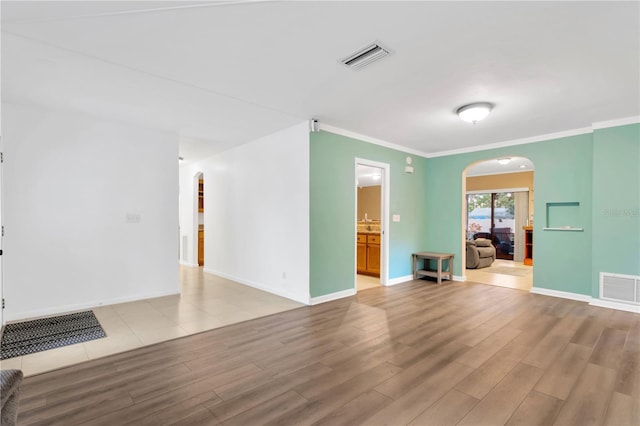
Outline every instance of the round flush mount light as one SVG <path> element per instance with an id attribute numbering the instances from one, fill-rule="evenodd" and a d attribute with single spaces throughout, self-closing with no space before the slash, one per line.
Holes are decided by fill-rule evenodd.
<path id="1" fill-rule="evenodd" d="M 458 115 L 462 120 L 470 123 L 475 124 L 479 121 L 487 117 L 493 108 L 493 104 L 486 102 L 480 102 L 462 106 L 456 110 Z"/>

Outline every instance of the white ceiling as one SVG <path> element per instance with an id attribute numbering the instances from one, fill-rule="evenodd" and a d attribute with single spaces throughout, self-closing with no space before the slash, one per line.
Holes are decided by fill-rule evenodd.
<path id="1" fill-rule="evenodd" d="M 358 164 L 356 168 L 356 185 L 360 187 L 377 186 L 382 184 L 382 178 L 384 171 L 382 168 L 375 167 Z"/>
<path id="2" fill-rule="evenodd" d="M 466 177 L 510 173 L 534 171 L 534 165 L 532 161 L 523 157 L 500 157 L 510 161 L 506 164 L 500 164 L 498 161 L 499 158 L 492 159 L 476 163 L 467 169 Z"/>
<path id="3" fill-rule="evenodd" d="M 640 115 L 640 2 L 362 2 L 126 2 L 20 2 L 2 1 L 2 100 L 73 110 L 176 132 L 181 137 L 181 154 L 187 158 L 212 154 L 314 117 L 326 124 L 430 154 L 587 127 L 593 123 Z M 337 61 L 374 40 L 379 40 L 393 51 L 390 56 L 362 70 L 354 72 Z M 490 117 L 475 126 L 461 121 L 454 113 L 458 106 L 475 101 L 489 101 L 496 105 Z"/>

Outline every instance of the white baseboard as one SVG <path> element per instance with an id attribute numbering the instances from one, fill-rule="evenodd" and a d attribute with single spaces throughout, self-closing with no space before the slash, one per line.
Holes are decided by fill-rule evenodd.
<path id="1" fill-rule="evenodd" d="M 461 276 L 453 275 L 453 281 L 460 282 L 465 282 L 466 280 L 466 276 Z"/>
<path id="2" fill-rule="evenodd" d="M 387 285 L 387 286 L 391 286 L 414 280 L 413 279 L 413 275 L 405 275 L 407 276 L 403 276 L 394 278 L 388 280 Z"/>
<path id="3" fill-rule="evenodd" d="M 325 295 L 311 298 L 310 301 L 310 305 L 315 305 L 343 298 L 352 296 L 357 293 L 356 289 L 353 288 Z"/>
<path id="4" fill-rule="evenodd" d="M 580 294 L 549 289 L 537 287 L 532 287 L 530 291 L 531 293 L 562 298 L 567 299 L 585 302 L 591 302 L 591 296 L 587 295 Z"/>
<path id="5" fill-rule="evenodd" d="M 595 306 L 626 311 L 636 313 L 640 313 L 640 306 L 622 303 L 594 298 L 592 298 L 589 304 Z"/>
<path id="6" fill-rule="evenodd" d="M 267 286 L 263 284 L 241 278 L 207 268 L 203 268 L 203 272 L 221 277 L 235 282 L 241 284 L 276 295 L 282 297 L 307 305 L 309 305 L 309 300 L 304 300 L 300 297 L 279 289 L 275 289 Z"/>
<path id="7" fill-rule="evenodd" d="M 179 295 L 180 291 L 169 291 L 165 292 L 149 293 L 131 296 L 110 299 L 102 301 L 96 301 L 87 303 L 67 305 L 44 309 L 20 312 L 16 313 L 5 313 L 4 321 L 18 321 L 55 315 L 59 315 L 111 305 L 137 301 L 142 301 L 148 299 L 174 295 Z"/>
<path id="8" fill-rule="evenodd" d="M 589 303 L 589 305 L 631 312 L 636 313 L 640 313 L 640 306 L 605 300 L 604 300 L 586 295 L 560 291 L 536 287 L 534 287 L 529 291 L 532 293 L 568 299 Z"/>
<path id="9" fill-rule="evenodd" d="M 192 267 L 196 268 L 200 266 L 198 264 L 194 264 L 183 261 L 179 261 L 179 264 L 186 267 Z"/>

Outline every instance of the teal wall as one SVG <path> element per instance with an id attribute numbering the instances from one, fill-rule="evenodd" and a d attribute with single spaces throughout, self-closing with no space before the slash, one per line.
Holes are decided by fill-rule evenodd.
<path id="1" fill-rule="evenodd" d="M 429 250 L 454 253 L 457 259 L 462 259 L 463 235 L 463 206 L 462 173 L 472 163 L 504 156 L 522 156 L 530 159 L 534 164 L 534 286 L 544 288 L 587 295 L 591 294 L 592 187 L 593 145 L 592 133 L 529 144 L 427 159 L 426 180 L 428 187 L 428 202 L 425 213 L 427 228 L 426 236 Z M 544 231 L 546 211 L 546 204 L 555 202 L 579 202 L 580 208 L 574 226 L 584 228 L 584 232 Z M 463 263 L 458 261 L 455 268 L 455 275 L 464 275 Z"/>
<path id="2" fill-rule="evenodd" d="M 310 254 L 310 294 L 315 297 L 353 288 L 355 256 L 354 251 L 354 220 L 355 214 L 354 161 L 357 157 L 391 164 L 391 214 L 401 214 L 401 223 L 390 222 L 390 279 L 411 274 L 411 253 L 418 251 L 450 252 L 455 254 L 455 275 L 465 275 L 462 263 L 463 238 L 463 195 L 462 174 L 467 167 L 476 162 L 504 156 L 523 156 L 534 162 L 534 287 L 549 289 L 598 297 L 598 275 L 600 271 L 634 275 L 640 275 L 640 124 L 596 130 L 592 133 L 528 144 L 426 159 L 412 155 L 416 172 L 412 175 L 404 173 L 406 153 L 325 132 L 311 133 L 310 162 Z M 578 202 L 580 207 L 566 214 L 574 222 L 566 225 L 584 228 L 583 232 L 545 231 L 547 203 Z"/>
<path id="3" fill-rule="evenodd" d="M 354 288 L 355 266 L 355 216 L 356 212 L 355 181 L 355 158 L 360 158 L 390 164 L 390 215 L 397 214 L 401 216 L 400 222 L 391 222 L 389 230 L 389 279 L 411 275 L 411 253 L 427 249 L 424 237 L 426 233 L 425 211 L 427 206 L 426 181 L 426 159 L 395 150 L 339 135 L 323 131 L 310 134 L 310 296 L 316 297 Z M 413 157 L 414 174 L 408 174 L 404 172 L 406 156 Z"/>
<path id="4" fill-rule="evenodd" d="M 633 275 L 640 275 L 640 124 L 595 130 L 594 134 L 593 177 L 593 214 L 592 219 L 593 227 L 592 266 L 593 276 L 592 285 L 592 295 L 597 297 L 599 289 L 599 272 L 608 272 Z"/>

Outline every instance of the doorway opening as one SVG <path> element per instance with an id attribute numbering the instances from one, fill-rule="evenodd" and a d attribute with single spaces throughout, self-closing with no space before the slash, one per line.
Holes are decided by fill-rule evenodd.
<path id="1" fill-rule="evenodd" d="M 471 164 L 463 173 L 463 258 L 467 280 L 477 282 L 526 290 L 530 290 L 533 284 L 533 187 L 534 167 L 531 161 L 523 157 L 503 157 Z"/>
<path id="2" fill-rule="evenodd" d="M 197 235 L 197 249 L 196 253 L 197 263 L 200 267 L 204 266 L 204 189 L 204 180 L 203 173 L 197 173 L 194 179 L 196 190 L 196 198 L 195 196 L 196 207 L 195 211 L 196 215 L 194 222 L 196 230 L 193 235 Z"/>
<path id="3" fill-rule="evenodd" d="M 468 239 L 486 238 L 493 242 L 496 252 L 496 259 L 514 260 L 514 247 L 516 234 L 515 221 L 515 202 L 516 196 L 520 191 L 487 192 L 481 191 L 467 191 L 467 225 Z M 523 188 L 523 192 L 527 192 L 528 188 Z"/>
<path id="4" fill-rule="evenodd" d="M 356 216 L 355 220 L 356 230 L 355 249 L 356 253 L 355 275 L 355 290 L 359 291 L 383 285 L 387 283 L 388 243 L 387 233 L 388 223 L 388 197 L 389 165 L 361 159 L 356 159 Z"/>

